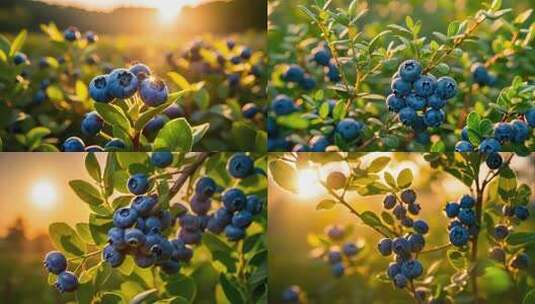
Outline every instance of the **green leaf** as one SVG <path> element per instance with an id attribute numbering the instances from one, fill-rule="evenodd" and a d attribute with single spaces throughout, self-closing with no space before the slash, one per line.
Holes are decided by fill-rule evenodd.
<path id="1" fill-rule="evenodd" d="M 192 146 L 193 142 L 193 138 L 192 129 L 186 119 L 182 118 L 177 118 L 168 122 L 159 132 L 154 142 L 154 150 L 159 150 L 159 149 L 171 151 L 182 152 L 187 152 L 191 151 Z"/>
<path id="2" fill-rule="evenodd" d="M 95 243 L 100 246 L 107 243 L 107 234 L 108 230 L 112 227 L 112 221 L 111 216 L 103 216 L 95 214 L 90 214 L 89 219 L 89 227 L 91 234 L 91 236 Z"/>
<path id="3" fill-rule="evenodd" d="M 191 87 L 190 83 L 181 75 L 175 72 L 170 72 L 167 74 L 171 79 L 171 80 L 183 90 L 189 90 Z"/>
<path id="4" fill-rule="evenodd" d="M 203 236 L 202 241 L 205 246 L 212 252 L 220 251 L 227 252 L 231 252 L 233 249 L 223 241 L 217 236 L 211 233 L 204 233 Z"/>
<path id="5" fill-rule="evenodd" d="M 448 250 L 447 252 L 448 260 L 450 263 L 455 269 L 460 271 L 465 269 L 468 263 L 466 258 L 463 254 L 462 252 L 455 250 Z"/>
<path id="6" fill-rule="evenodd" d="M 208 131 L 210 127 L 210 124 L 208 123 L 203 123 L 205 124 L 198 125 L 193 127 L 192 129 L 193 141 L 193 145 L 197 144 L 198 143 L 203 139 L 205 135 Z"/>
<path id="7" fill-rule="evenodd" d="M 85 253 L 86 249 L 85 245 L 76 232 L 76 231 L 66 224 L 64 223 L 54 223 L 49 226 L 49 235 L 56 249 L 60 250 L 67 255 L 71 257 L 81 256 Z"/>
<path id="8" fill-rule="evenodd" d="M 396 182 L 394 178 L 390 172 L 385 171 L 384 174 L 384 178 L 387 184 L 396 190 L 397 186 Z"/>
<path id="9" fill-rule="evenodd" d="M 79 236 L 85 243 L 90 244 L 94 244 L 94 241 L 91 235 L 91 233 L 90 228 L 88 223 L 77 223 L 75 226 L 77 232 Z"/>
<path id="10" fill-rule="evenodd" d="M 243 296 L 237 283 L 234 282 L 229 279 L 229 275 L 224 273 L 222 273 L 220 277 L 220 282 L 226 297 L 231 303 L 237 303 L 235 304 L 245 303 Z"/>
<path id="11" fill-rule="evenodd" d="M 309 123 L 308 119 L 304 118 L 302 114 L 297 112 L 291 114 L 278 117 L 277 120 L 277 124 L 281 126 L 293 129 L 299 130 L 303 130 L 308 128 L 309 127 Z"/>
<path id="12" fill-rule="evenodd" d="M 535 233 L 529 232 L 515 232 L 510 235 L 506 240 L 508 244 L 513 246 L 522 245 L 526 245 L 524 244 L 535 242 Z"/>
<path id="13" fill-rule="evenodd" d="M 197 295 L 197 287 L 195 281 L 191 277 L 179 274 L 180 275 L 175 275 L 170 278 L 166 280 L 165 289 L 168 294 L 172 296 L 180 296 L 189 299 L 190 303 L 194 303 Z"/>
<path id="14" fill-rule="evenodd" d="M 384 169 L 387 166 L 391 159 L 390 157 L 378 157 L 372 161 L 370 165 L 367 169 L 367 171 L 371 173 L 375 173 L 380 171 Z"/>
<path id="15" fill-rule="evenodd" d="M 158 289 L 153 288 L 140 293 L 135 296 L 130 302 L 130 304 L 140 304 L 144 302 L 144 301 L 148 301 L 150 297 L 157 295 L 158 291 Z"/>
<path id="16" fill-rule="evenodd" d="M 344 102 L 338 101 L 334 108 L 332 112 L 332 115 L 335 120 L 341 120 L 345 117 L 347 113 Z"/>
<path id="17" fill-rule="evenodd" d="M 402 189 L 409 187 L 412 183 L 413 179 L 413 175 L 411 170 L 407 168 L 405 168 L 398 174 L 397 181 L 397 185 Z"/>
<path id="18" fill-rule="evenodd" d="M 146 152 L 130 152 L 128 153 L 116 153 L 117 160 L 121 168 L 125 168 L 125 169 L 129 168 L 130 165 L 135 164 L 143 164 L 147 163 L 149 158 Z"/>
<path id="19" fill-rule="evenodd" d="M 104 292 L 100 298 L 100 304 L 118 304 L 125 303 L 126 301 L 120 293 L 108 292 Z"/>
<path id="20" fill-rule="evenodd" d="M 327 210 L 332 208 L 336 205 L 336 201 L 335 201 L 331 199 L 324 199 L 317 204 L 316 209 L 317 210 Z"/>
<path id="21" fill-rule="evenodd" d="M 370 211 L 366 211 L 361 214 L 361 219 L 365 224 L 375 228 L 380 227 L 384 226 L 383 225 L 379 217 L 374 213 Z"/>
<path id="22" fill-rule="evenodd" d="M 85 166 L 86 170 L 91 177 L 97 182 L 101 182 L 101 174 L 102 176 L 100 165 L 94 153 L 90 152 L 91 153 L 88 153 L 85 159 Z"/>
<path id="23" fill-rule="evenodd" d="M 329 114 L 330 110 L 329 103 L 327 102 L 323 102 L 320 107 L 319 110 L 319 114 L 321 118 L 326 118 Z"/>
<path id="24" fill-rule="evenodd" d="M 143 129 L 148 122 L 153 118 L 159 114 L 172 104 L 172 102 L 168 102 L 154 108 L 152 108 L 142 113 L 137 119 L 134 124 L 134 128 L 139 131 Z"/>
<path id="25" fill-rule="evenodd" d="M 73 180 L 69 182 L 69 185 L 74 191 L 78 196 L 82 200 L 90 205 L 102 205 L 103 201 L 99 192 L 94 186 L 87 182 L 82 180 Z"/>
<path id="26" fill-rule="evenodd" d="M 104 120 L 104 121 L 113 126 L 117 126 L 124 130 L 125 132 L 130 133 L 130 123 L 128 119 L 122 110 L 122 109 L 114 105 L 103 103 L 94 103 L 95 108 L 98 113 Z"/>
<path id="27" fill-rule="evenodd" d="M 475 112 L 472 112 L 468 115 L 467 120 L 467 127 L 477 132 L 479 132 L 479 127 L 480 121 L 481 119 L 479 114 Z"/>
<path id="28" fill-rule="evenodd" d="M 286 162 L 281 160 L 276 160 L 269 163 L 269 169 L 272 177 L 275 182 L 282 188 L 288 191 L 296 193 L 298 191 L 297 178 L 297 172 L 295 168 Z"/>
<path id="29" fill-rule="evenodd" d="M 535 303 L 535 289 L 531 289 L 524 297 L 522 301 L 522 304 L 531 304 Z"/>
<path id="30" fill-rule="evenodd" d="M 517 187 L 517 180 L 515 172 L 509 167 L 503 167 L 500 172 L 499 177 L 498 188 L 498 192 L 502 198 L 506 201 L 508 201 L 514 193 Z"/>
<path id="31" fill-rule="evenodd" d="M 26 30 L 22 30 L 17 36 L 12 43 L 11 46 L 9 53 L 9 56 L 12 57 L 21 49 L 25 41 L 27 36 L 27 32 Z"/>
<path id="32" fill-rule="evenodd" d="M 210 96 L 208 92 L 204 87 L 196 92 L 195 93 L 193 97 L 196 103 L 200 110 L 204 111 L 208 109 L 210 105 Z"/>
<path id="33" fill-rule="evenodd" d="M 53 101 L 62 101 L 64 98 L 64 96 L 62 91 L 59 86 L 53 85 L 51 85 L 47 87 L 46 92 L 48 97 Z"/>

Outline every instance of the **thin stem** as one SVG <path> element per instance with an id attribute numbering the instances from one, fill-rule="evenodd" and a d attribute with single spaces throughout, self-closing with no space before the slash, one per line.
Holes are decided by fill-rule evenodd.
<path id="1" fill-rule="evenodd" d="M 508 57 L 513 55 L 517 52 L 513 49 L 506 49 L 502 51 L 498 53 L 497 53 L 487 60 L 484 64 L 485 67 L 488 68 L 500 59 Z M 511 45 L 515 45 L 515 43 L 518 38 L 518 32 L 514 32 L 512 40 L 511 38 Z"/>
<path id="2" fill-rule="evenodd" d="M 172 187 L 170 189 L 169 195 L 169 199 L 171 199 L 178 193 L 181 188 L 191 175 L 195 173 L 195 172 L 213 152 L 201 152 L 197 158 L 194 163 L 183 169 L 181 174 L 176 180 Z"/>
<path id="3" fill-rule="evenodd" d="M 100 250 L 95 251 L 81 256 L 69 258 L 68 261 L 73 261 L 81 259 L 84 260 L 90 257 L 100 254 L 103 250 L 104 249 L 100 249 Z"/>
<path id="4" fill-rule="evenodd" d="M 451 247 L 452 246 L 451 243 L 446 243 L 448 244 L 445 244 L 429 248 L 418 253 L 421 254 L 430 253 L 440 251 Z"/>

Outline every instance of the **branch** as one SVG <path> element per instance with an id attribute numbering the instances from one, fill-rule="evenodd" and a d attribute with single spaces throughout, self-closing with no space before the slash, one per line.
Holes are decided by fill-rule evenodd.
<path id="1" fill-rule="evenodd" d="M 202 164 L 213 152 L 201 152 L 195 161 L 195 162 L 181 170 L 182 172 L 175 181 L 169 192 L 169 199 L 172 199 L 176 195 L 187 180 Z"/>

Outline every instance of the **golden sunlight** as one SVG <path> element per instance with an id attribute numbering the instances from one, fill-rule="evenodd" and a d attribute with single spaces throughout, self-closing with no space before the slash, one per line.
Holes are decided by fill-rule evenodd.
<path id="1" fill-rule="evenodd" d="M 159 16 L 162 23 L 172 23 L 179 14 L 184 6 L 190 4 L 194 4 L 198 2 L 198 0 L 160 0 L 156 2 L 151 1 L 150 5 L 153 6 L 159 10 Z"/>
<path id="2" fill-rule="evenodd" d="M 37 182 L 33 185 L 31 189 L 30 194 L 31 203 L 36 206 L 40 208 L 45 209 L 52 207 L 57 203 L 57 190 L 55 186 L 49 181 L 45 180 L 42 180 Z"/>
<path id="3" fill-rule="evenodd" d="M 316 170 L 312 169 L 303 169 L 298 172 L 297 179 L 297 185 L 299 189 L 298 191 L 298 195 L 304 198 L 311 198 L 319 196 L 324 193 L 323 188 L 320 183 L 318 178 L 318 174 Z"/>

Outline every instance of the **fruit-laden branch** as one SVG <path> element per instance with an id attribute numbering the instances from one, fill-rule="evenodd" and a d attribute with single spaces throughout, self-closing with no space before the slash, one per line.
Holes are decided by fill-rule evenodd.
<path id="1" fill-rule="evenodd" d="M 201 152 L 198 156 L 194 163 L 183 169 L 182 172 L 175 181 L 173 185 L 170 190 L 169 199 L 172 199 L 179 191 L 184 184 L 188 179 L 203 163 L 209 156 L 213 154 L 213 152 Z"/>

